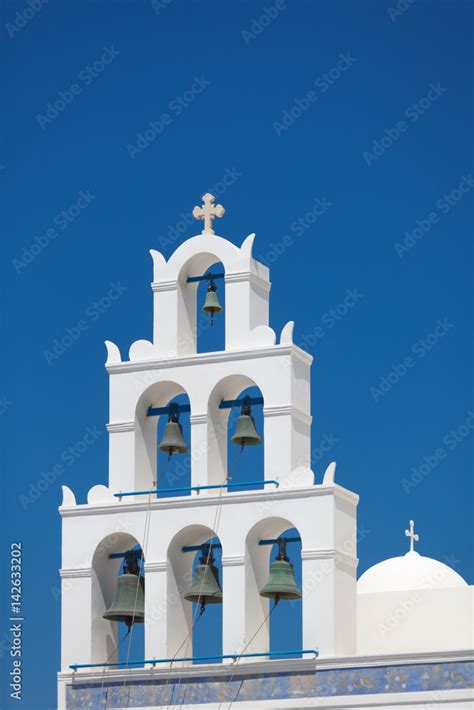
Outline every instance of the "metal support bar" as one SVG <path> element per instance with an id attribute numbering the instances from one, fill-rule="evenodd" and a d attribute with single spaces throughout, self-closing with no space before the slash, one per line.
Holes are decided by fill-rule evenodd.
<path id="1" fill-rule="evenodd" d="M 212 281 L 218 279 L 223 279 L 226 275 L 223 273 L 219 273 L 215 274 L 210 272 L 208 272 L 201 276 L 192 276 L 187 278 L 187 283 L 191 283 L 205 281 Z"/>
<path id="2" fill-rule="evenodd" d="M 201 545 L 183 546 L 180 550 L 184 553 L 198 551 L 202 550 L 205 545 L 209 545 L 213 548 L 217 549 L 221 549 L 223 545 L 219 542 L 212 542 L 210 543 L 204 543 Z"/>
<path id="3" fill-rule="evenodd" d="M 226 488 L 236 488 L 254 485 L 267 485 L 272 484 L 278 487 L 280 482 L 272 479 L 268 479 L 263 481 L 253 481 L 237 483 L 230 483 L 209 485 L 182 487 L 178 487 L 160 490 L 158 489 L 142 491 L 122 492 L 114 494 L 114 496 L 119 498 L 138 495 L 161 494 L 165 493 L 191 491 L 195 491 Z"/>
<path id="4" fill-rule="evenodd" d="M 260 540 L 258 544 L 261 545 L 271 545 L 275 544 L 279 542 L 279 538 L 275 539 L 264 539 Z M 291 537 L 285 538 L 287 543 L 301 542 L 301 537 L 297 536 L 298 537 Z"/>
<path id="5" fill-rule="evenodd" d="M 221 409 L 227 409 L 237 407 L 241 407 L 245 404 L 254 405 L 262 405 L 264 402 L 263 397 L 247 397 L 238 399 L 234 400 L 222 400 L 218 407 Z"/>
<path id="6" fill-rule="evenodd" d="M 79 669 L 88 668 L 104 667 L 143 666 L 148 663 L 154 666 L 158 664 L 168 663 L 172 664 L 182 662 L 209 661 L 229 659 L 237 662 L 240 658 L 259 657 L 275 657 L 290 656 L 309 654 L 314 654 L 314 658 L 318 657 L 319 653 L 316 649 L 303 650 L 273 651 L 252 653 L 216 655 L 176 658 L 157 659 L 134 661 L 127 661 L 108 663 L 84 664 L 72 664 L 68 667 L 74 671 Z"/>
<path id="7" fill-rule="evenodd" d="M 186 412 L 191 412 L 190 404 L 185 404 L 171 403 L 173 404 L 163 407 L 159 407 L 157 408 L 152 406 L 148 407 L 147 416 L 156 416 L 164 414 L 169 414 L 174 411 L 179 413 Z"/>
<path id="8" fill-rule="evenodd" d="M 135 556 L 137 560 L 139 560 L 143 559 L 143 555 L 141 550 L 132 550 L 134 551 L 129 551 L 109 554 L 108 558 L 111 559 L 115 559 L 124 558 L 132 552 Z"/>

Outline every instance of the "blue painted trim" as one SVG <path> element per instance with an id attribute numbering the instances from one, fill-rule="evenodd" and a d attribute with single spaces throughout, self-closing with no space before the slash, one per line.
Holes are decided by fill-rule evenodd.
<path id="1" fill-rule="evenodd" d="M 186 412 L 191 412 L 190 404 L 185 404 L 171 403 L 173 404 L 164 407 L 160 407 L 156 408 L 152 406 L 149 407 L 147 411 L 147 416 L 156 416 L 164 414 L 169 414 L 173 411 L 178 411 L 179 413 Z"/>
<path id="2" fill-rule="evenodd" d="M 255 405 L 263 405 L 264 401 L 263 397 L 247 397 L 234 400 L 222 400 L 218 407 L 221 409 L 226 409 L 243 406 L 244 404 Z"/>
<path id="3" fill-rule="evenodd" d="M 154 493 L 165 493 L 189 491 L 196 491 L 212 489 L 233 488 L 243 487 L 253 485 L 266 485 L 273 484 L 277 487 L 279 487 L 279 481 L 272 479 L 269 479 L 261 481 L 253 481 L 237 483 L 231 483 L 210 485 L 182 487 L 178 487 L 167 489 L 159 489 L 142 491 L 122 492 L 114 494 L 114 496 L 119 498 L 137 495 L 146 495 Z"/>
<path id="4" fill-rule="evenodd" d="M 197 282 L 214 280 L 219 279 L 223 279 L 226 275 L 223 273 L 219 273 L 215 274 L 210 272 L 208 272 L 201 276 L 192 276 L 187 278 L 187 283 L 192 283 Z"/>
<path id="5" fill-rule="evenodd" d="M 134 661 L 126 661 L 110 663 L 84 664 L 73 664 L 68 667 L 74 671 L 84 668 L 133 666 L 141 666 L 146 664 L 150 664 L 154 665 L 164 663 L 173 663 L 195 661 L 218 660 L 231 659 L 235 661 L 243 657 L 264 657 L 296 655 L 300 655 L 312 653 L 316 659 L 319 654 L 317 650 L 313 649 L 307 650 L 295 650 L 272 652 L 272 651 L 256 653 L 216 655 L 190 657 L 157 659 Z"/>

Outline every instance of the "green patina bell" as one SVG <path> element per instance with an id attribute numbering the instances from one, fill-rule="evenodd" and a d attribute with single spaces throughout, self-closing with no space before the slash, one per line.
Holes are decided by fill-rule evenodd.
<path id="1" fill-rule="evenodd" d="M 208 286 L 205 302 L 202 308 L 203 312 L 210 313 L 211 317 L 211 324 L 213 324 L 214 315 L 217 313 L 221 313 L 223 309 L 219 301 L 217 293 L 217 289 L 213 281 L 211 281 Z"/>
<path id="2" fill-rule="evenodd" d="M 279 538 L 279 551 L 277 556 L 270 569 L 269 577 L 267 582 L 260 592 L 261 596 L 274 599 L 276 604 L 281 600 L 292 600 L 301 599 L 302 595 L 296 583 L 293 566 L 289 560 L 286 553 L 286 540 L 283 538 Z"/>
<path id="3" fill-rule="evenodd" d="M 217 568 L 214 564 L 214 558 L 211 550 L 207 544 L 202 547 L 202 553 L 199 561 L 199 565 L 195 568 L 191 587 L 188 592 L 183 595 L 185 600 L 201 604 L 201 611 L 203 611 L 206 604 L 221 604 L 223 596 L 218 577 L 218 572 Z"/>
<path id="4" fill-rule="evenodd" d="M 165 427 L 162 439 L 158 447 L 161 451 L 167 452 L 169 456 L 170 456 L 176 453 L 179 454 L 186 453 L 188 448 L 184 439 L 182 428 L 178 418 L 178 414 L 174 411 L 169 414 L 169 419 Z"/>
<path id="5" fill-rule="evenodd" d="M 137 555 L 130 555 L 126 559 L 125 573 L 118 578 L 116 590 L 113 602 L 103 616 L 106 620 L 125 623 L 130 631 L 132 624 L 144 622 L 144 580 L 139 571 L 138 559 Z"/>
<path id="6" fill-rule="evenodd" d="M 256 430 L 254 418 L 251 414 L 251 406 L 245 401 L 240 414 L 237 420 L 235 433 L 232 437 L 232 443 L 242 446 L 255 445 L 261 443 L 261 439 Z"/>

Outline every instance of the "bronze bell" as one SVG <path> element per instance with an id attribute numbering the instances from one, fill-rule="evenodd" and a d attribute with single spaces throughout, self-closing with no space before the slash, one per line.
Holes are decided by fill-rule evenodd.
<path id="1" fill-rule="evenodd" d="M 188 448 L 184 439 L 182 428 L 179 419 L 179 409 L 177 405 L 172 408 L 168 416 L 168 422 L 166 423 L 162 439 L 158 447 L 161 451 L 167 452 L 170 458 L 175 453 L 181 454 L 187 452 Z"/>
<path id="2" fill-rule="evenodd" d="M 240 445 L 242 447 L 250 445 L 256 445 L 261 443 L 261 439 L 256 430 L 254 418 L 251 414 L 251 408 L 247 397 L 246 397 L 236 424 L 236 430 L 231 440 L 234 444 Z"/>
<path id="3" fill-rule="evenodd" d="M 264 587 L 260 590 L 260 596 L 268 598 L 273 598 L 276 604 L 281 600 L 290 600 L 301 599 L 302 594 L 296 583 L 294 575 L 294 569 L 286 553 L 286 546 L 287 542 L 285 538 L 279 538 L 278 542 L 279 546 L 278 554 L 271 566 L 268 580 Z"/>
<path id="4" fill-rule="evenodd" d="M 212 280 L 210 280 L 207 291 L 206 296 L 205 302 L 202 308 L 203 312 L 208 312 L 211 316 L 211 325 L 213 325 L 214 318 L 214 314 L 222 312 L 223 308 L 220 303 L 218 297 L 217 292 L 217 288 Z"/>
<path id="5" fill-rule="evenodd" d="M 144 579 L 140 573 L 139 564 L 141 557 L 141 551 L 134 551 L 126 552 L 125 561 L 124 574 L 118 577 L 116 590 L 113 602 L 107 611 L 104 613 L 103 618 L 112 621 L 125 623 L 130 631 L 132 624 L 144 622 Z"/>
<path id="6" fill-rule="evenodd" d="M 191 588 L 184 595 L 185 600 L 201 604 L 201 612 L 203 612 L 206 604 L 221 604 L 223 596 L 218 577 L 218 572 L 217 568 L 214 564 L 214 559 L 211 546 L 207 544 L 202 546 L 202 552 L 199 561 L 199 565 L 195 567 Z"/>

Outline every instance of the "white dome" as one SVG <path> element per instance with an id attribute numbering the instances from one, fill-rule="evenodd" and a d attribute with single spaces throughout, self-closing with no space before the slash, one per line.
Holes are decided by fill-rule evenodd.
<path id="1" fill-rule="evenodd" d="M 368 569 L 359 579 L 357 585 L 357 593 L 389 592 L 406 590 L 427 589 L 439 589 L 468 586 L 464 579 L 450 567 L 436 560 L 422 556 L 413 550 L 404 555 L 388 559 L 377 564 Z"/>

